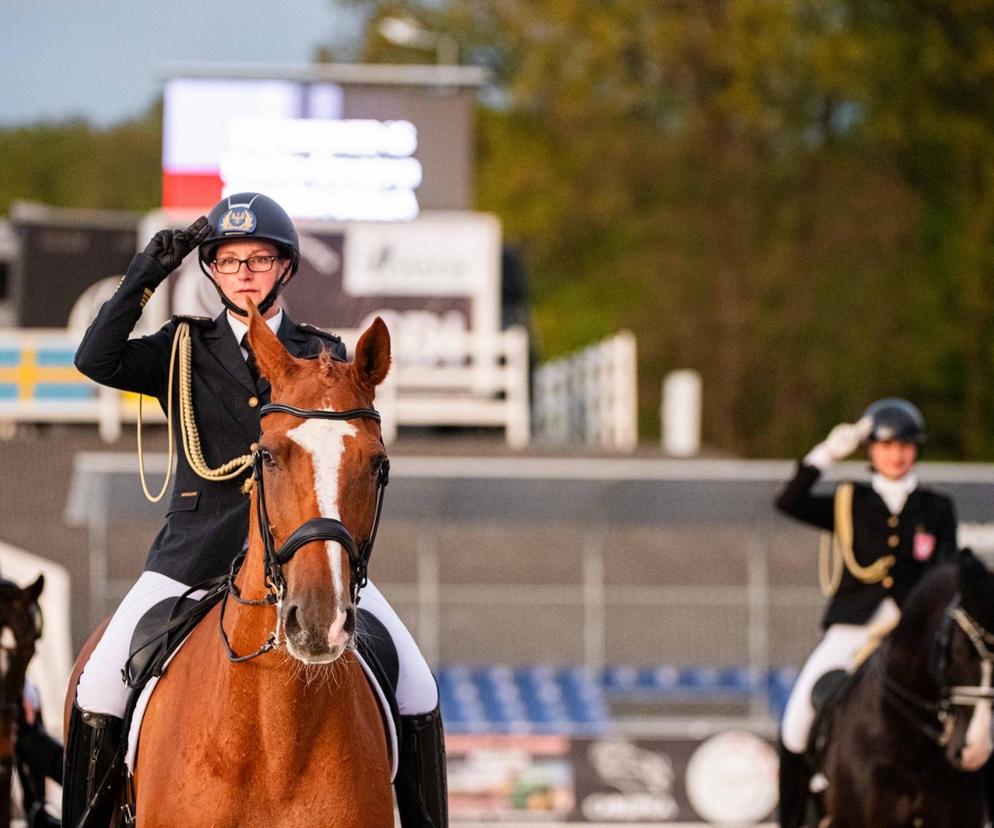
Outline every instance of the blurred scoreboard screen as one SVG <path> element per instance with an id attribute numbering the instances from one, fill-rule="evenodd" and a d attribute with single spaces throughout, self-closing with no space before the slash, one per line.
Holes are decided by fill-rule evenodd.
<path id="1" fill-rule="evenodd" d="M 403 68 L 397 67 L 398 82 L 338 82 L 300 77 L 287 79 L 180 77 L 167 80 L 164 93 L 163 208 L 202 210 L 228 194 L 244 191 L 263 191 L 283 205 L 294 218 L 345 221 L 408 221 L 416 218 L 422 210 L 463 210 L 471 207 L 473 84 L 400 82 Z"/>

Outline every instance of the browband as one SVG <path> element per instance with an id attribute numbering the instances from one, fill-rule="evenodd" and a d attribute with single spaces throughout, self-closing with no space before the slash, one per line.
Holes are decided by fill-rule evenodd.
<path id="1" fill-rule="evenodd" d="M 302 409 L 282 403 L 267 403 L 260 408 L 260 417 L 274 413 L 284 413 L 304 419 L 314 418 L 334 420 L 342 420 L 360 418 L 369 419 L 381 422 L 381 417 L 379 412 L 371 408 L 363 408 L 340 411 L 330 411 L 307 409 Z"/>

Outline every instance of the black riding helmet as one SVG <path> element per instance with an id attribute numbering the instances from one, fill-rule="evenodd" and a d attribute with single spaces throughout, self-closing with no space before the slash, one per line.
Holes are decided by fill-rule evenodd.
<path id="1" fill-rule="evenodd" d="M 214 259 L 214 252 L 220 244 L 226 241 L 247 238 L 269 241 L 276 245 L 282 256 L 290 260 L 290 267 L 276 282 L 270 292 L 258 305 L 259 312 L 265 313 L 276 300 L 280 292 L 297 270 L 299 265 L 299 239 L 292 221 L 284 209 L 272 199 L 262 193 L 244 192 L 227 196 L 212 208 L 207 217 L 210 230 L 208 237 L 199 247 L 199 259 L 201 268 L 215 286 L 225 307 L 238 315 L 247 316 L 247 312 L 239 308 L 226 297 L 211 275 L 209 265 Z"/>
<path id="2" fill-rule="evenodd" d="M 866 410 L 862 416 L 872 418 L 872 429 L 864 442 L 894 441 L 914 443 L 920 446 L 924 444 L 926 439 L 924 418 L 920 410 L 909 401 L 899 398 L 885 398 L 872 403 Z"/>

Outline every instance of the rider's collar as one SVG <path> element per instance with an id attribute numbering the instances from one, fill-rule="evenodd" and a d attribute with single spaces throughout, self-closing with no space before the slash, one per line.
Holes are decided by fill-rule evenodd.
<path id="1" fill-rule="evenodd" d="M 244 336 L 248 331 L 248 326 L 245 321 L 229 311 L 226 315 L 228 323 L 234 335 L 236 340 L 240 345 Z M 283 310 L 281 307 L 275 315 L 265 321 L 273 332 L 277 333 L 283 317 Z"/>
<path id="2" fill-rule="evenodd" d="M 918 487 L 918 478 L 914 471 L 910 471 L 901 477 L 896 479 L 888 478 L 876 472 L 872 473 L 871 485 L 884 501 L 892 514 L 898 514 L 902 511 L 908 496 Z"/>

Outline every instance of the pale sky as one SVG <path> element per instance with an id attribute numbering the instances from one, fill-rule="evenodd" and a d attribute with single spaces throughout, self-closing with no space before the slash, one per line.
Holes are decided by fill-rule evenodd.
<path id="1" fill-rule="evenodd" d="M 228 0 L 222 3 L 183 0 L 0 0 L 0 127 L 80 116 L 102 126 L 140 115 L 159 97 L 169 63 L 308 64 L 319 45 L 330 45 L 345 59 L 355 55 L 361 24 L 356 12 L 343 10 L 334 0 Z"/>

